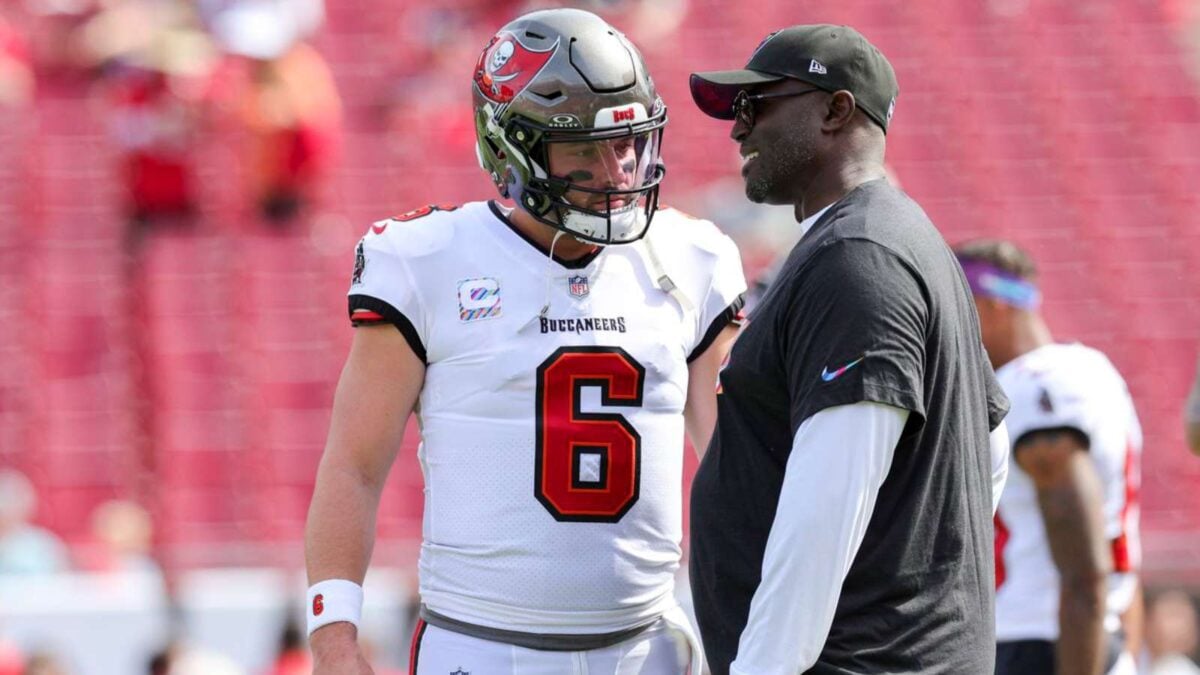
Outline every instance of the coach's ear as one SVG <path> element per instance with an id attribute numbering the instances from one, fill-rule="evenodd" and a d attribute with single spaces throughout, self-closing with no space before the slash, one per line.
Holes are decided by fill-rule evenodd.
<path id="1" fill-rule="evenodd" d="M 847 127 L 853 119 L 856 108 L 855 98 L 852 93 L 846 90 L 839 90 L 828 97 L 827 102 L 826 113 L 822 121 L 822 131 L 833 133 Z"/>

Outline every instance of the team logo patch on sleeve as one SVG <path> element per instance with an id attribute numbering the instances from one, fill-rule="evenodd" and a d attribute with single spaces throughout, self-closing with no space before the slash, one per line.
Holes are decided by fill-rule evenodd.
<path id="1" fill-rule="evenodd" d="M 366 263 L 363 243 L 360 241 L 356 247 L 354 268 L 352 275 L 352 286 L 362 284 L 362 277 Z"/>
<path id="2" fill-rule="evenodd" d="M 458 283 L 458 300 L 460 312 L 460 321 L 469 322 L 500 317 L 502 310 L 499 281 L 494 278 L 478 278 L 463 280 Z"/>
<path id="3" fill-rule="evenodd" d="M 1048 414 L 1054 412 L 1054 404 L 1047 389 L 1042 388 L 1039 397 L 1038 404 L 1041 411 Z"/>
<path id="4" fill-rule="evenodd" d="M 568 281 L 569 291 L 572 296 L 578 298 L 586 297 L 590 290 L 587 276 L 577 275 L 569 277 Z"/>

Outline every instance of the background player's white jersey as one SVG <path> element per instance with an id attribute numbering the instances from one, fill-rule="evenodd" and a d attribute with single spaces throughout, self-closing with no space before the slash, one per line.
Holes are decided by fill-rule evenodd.
<path id="1" fill-rule="evenodd" d="M 1140 562 L 1137 495 L 1142 437 L 1141 429 L 1124 380 L 1103 353 L 1079 344 L 1050 344 L 1027 353 L 1000 368 L 996 375 L 1012 404 L 1006 422 L 1014 450 L 1022 436 L 1039 429 L 1072 428 L 1085 434 L 1090 444 L 1088 452 L 1103 485 L 1105 533 L 1112 544 L 1115 572 L 1109 579 L 1105 626 L 1111 632 L 1119 627 L 1118 615 L 1130 605 L 1136 581 L 1135 572 Z M 1034 484 L 1013 459 L 997 515 L 997 640 L 1035 639 L 1056 640 L 1058 636 L 1059 576 L 1050 552 Z"/>
<path id="2" fill-rule="evenodd" d="M 745 283 L 737 247 L 713 225 L 669 209 L 658 210 L 648 234 L 663 268 L 688 299 L 683 304 L 656 286 L 645 242 L 604 248 L 575 264 L 560 264 L 513 228 L 495 203 L 478 202 L 454 210 L 427 209 L 374 225 L 360 243 L 349 301 L 356 318 L 396 322 L 428 366 L 418 411 L 422 432 L 420 457 L 426 485 L 419 586 L 422 600 L 434 613 L 475 625 L 528 633 L 601 634 L 637 627 L 673 605 L 673 578 L 680 559 L 683 444 L 689 356 L 698 356 L 739 310 Z"/>

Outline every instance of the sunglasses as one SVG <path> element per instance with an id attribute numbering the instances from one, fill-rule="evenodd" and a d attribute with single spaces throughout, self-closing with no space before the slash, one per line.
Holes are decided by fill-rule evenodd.
<path id="1" fill-rule="evenodd" d="M 750 94 L 745 90 L 739 91 L 734 100 L 732 106 L 735 119 L 748 127 L 753 127 L 756 121 L 755 102 L 772 99 L 801 96 L 809 93 L 825 91 L 819 88 L 813 88 L 794 92 L 772 93 L 762 94 Z"/>

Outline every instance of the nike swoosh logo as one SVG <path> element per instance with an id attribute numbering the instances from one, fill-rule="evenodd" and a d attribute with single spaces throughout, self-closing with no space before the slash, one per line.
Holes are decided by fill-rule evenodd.
<path id="1" fill-rule="evenodd" d="M 866 357 L 859 357 L 859 358 L 839 368 L 832 372 L 829 372 L 827 367 L 823 368 L 821 375 L 822 381 L 829 382 L 839 377 L 847 371 L 855 366 L 862 361 Z"/>

